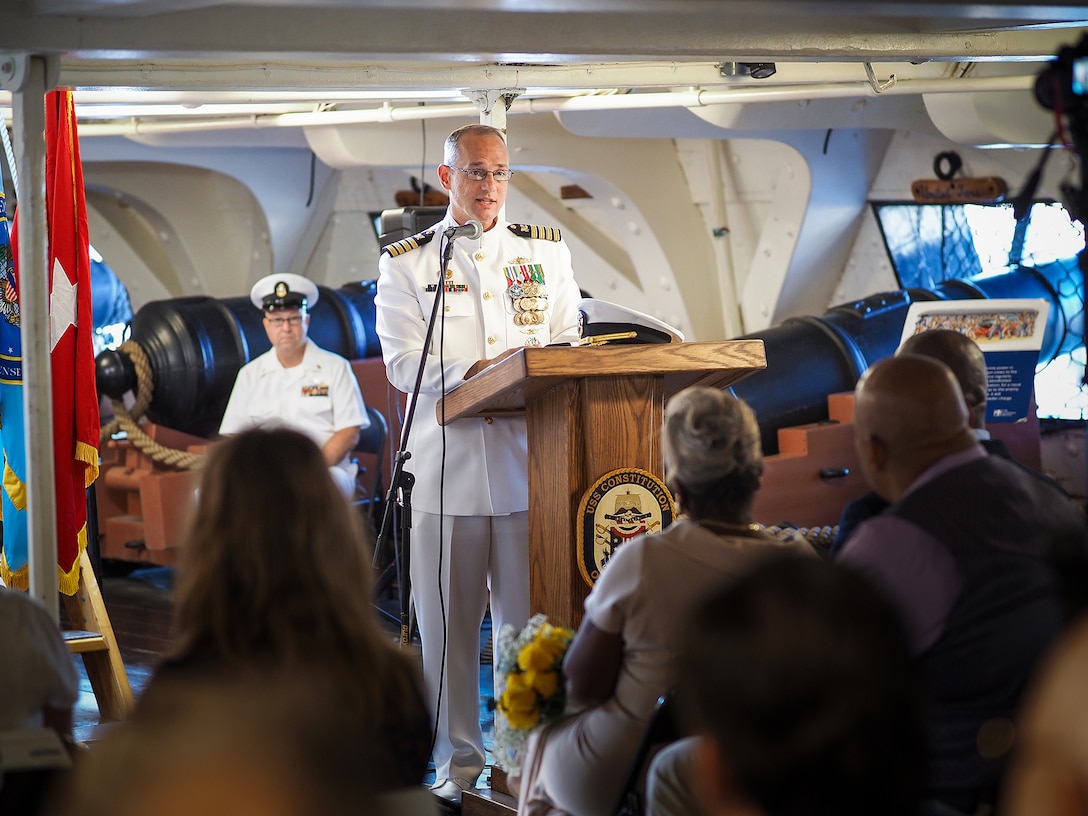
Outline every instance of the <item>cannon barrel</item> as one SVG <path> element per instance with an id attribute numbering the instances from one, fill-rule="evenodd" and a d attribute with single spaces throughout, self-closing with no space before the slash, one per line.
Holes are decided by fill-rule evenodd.
<path id="1" fill-rule="evenodd" d="M 851 303 L 832 307 L 823 315 L 792 318 L 775 327 L 743 337 L 765 341 L 767 368 L 734 384 L 733 392 L 752 406 L 759 421 L 765 454 L 778 452 L 777 429 L 827 420 L 827 395 L 853 390 L 860 375 L 873 363 L 896 352 L 909 305 L 923 301 L 1014 298 L 1042 299 L 1049 302 L 1048 318 L 1039 360 L 1047 361 L 1071 349 L 1083 334 L 1083 276 L 1074 261 L 1035 267 L 1021 267 L 1001 275 L 947 281 L 931 289 L 908 289 L 876 294 Z"/>
<path id="2" fill-rule="evenodd" d="M 777 429 L 827 420 L 827 394 L 853 390 L 859 376 L 873 363 L 895 352 L 910 303 L 920 301 L 1010 298 L 1040 298 L 1051 303 L 1040 358 L 1043 362 L 1071 349 L 1083 333 L 1083 274 L 1066 261 L 1039 267 L 1022 267 L 1002 275 L 944 282 L 935 288 L 890 291 L 829 309 L 824 315 L 792 318 L 775 327 L 743 337 L 765 341 L 767 369 L 737 382 L 732 390 L 752 406 L 759 420 L 765 453 L 777 453 Z M 132 323 L 131 339 L 145 349 L 156 386 L 147 414 L 153 421 L 195 435 L 210 436 L 217 429 L 239 367 L 270 348 L 262 323 L 262 314 L 244 297 L 217 300 L 209 297 L 190 297 L 149 303 L 140 309 Z M 376 281 L 363 281 L 332 289 L 320 286 L 321 296 L 312 313 L 310 336 L 322 347 L 351 359 L 380 356 L 380 344 L 374 329 Z M 136 370 L 125 352 L 111 351 L 100 354 L 97 361 L 99 391 L 117 399 L 136 386 Z"/>

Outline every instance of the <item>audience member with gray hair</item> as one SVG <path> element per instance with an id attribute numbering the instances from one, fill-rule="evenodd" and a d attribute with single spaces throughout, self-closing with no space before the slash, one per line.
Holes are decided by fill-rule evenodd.
<path id="1" fill-rule="evenodd" d="M 754 413 L 747 404 L 722 391 L 708 388 L 693 388 L 683 392 L 671 401 L 666 412 L 662 443 L 668 484 L 679 504 L 677 489 L 687 494 L 684 511 L 691 518 L 719 516 L 726 520 L 746 524 L 750 523 L 751 507 L 762 477 L 763 465 L 758 424 Z M 694 501 L 700 508 L 690 507 Z"/>
<path id="2" fill-rule="evenodd" d="M 695 387 L 675 395 L 666 408 L 662 437 L 667 482 L 682 515 L 663 532 L 633 539 L 616 550 L 585 601 L 585 618 L 563 664 L 570 700 L 586 710 L 539 730 L 531 741 L 522 764 L 519 814 L 568 813 L 583 816 L 612 816 L 658 699 L 673 687 L 675 648 L 688 610 L 707 592 L 738 576 L 765 554 L 790 550 L 816 557 L 806 541 L 778 542 L 752 521 L 752 504 L 763 471 L 758 427 L 750 407 L 725 392 Z"/>

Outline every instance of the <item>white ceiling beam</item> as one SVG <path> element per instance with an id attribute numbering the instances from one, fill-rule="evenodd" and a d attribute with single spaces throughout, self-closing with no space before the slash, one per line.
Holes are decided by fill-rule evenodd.
<path id="1" fill-rule="evenodd" d="M 1053 54 L 1059 29 L 1088 22 L 1088 7 L 1082 4 L 845 2 L 819 3 L 796 0 L 579 0 L 564 11 L 563 3 L 543 2 L 418 0 L 396 4 L 371 0 L 336 5 L 304 2 L 194 6 L 184 2 L 98 2 L 6 4 L 0 34 L 0 50 L 52 53 L 105 60 L 192 57 L 246 62 L 291 57 L 393 60 L 412 57 L 434 60 L 539 64 L 645 59 L 760 61 L 811 59 L 1034 59 Z"/>

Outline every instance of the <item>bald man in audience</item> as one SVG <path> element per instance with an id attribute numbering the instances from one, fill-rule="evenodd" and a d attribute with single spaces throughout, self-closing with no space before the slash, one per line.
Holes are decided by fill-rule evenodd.
<path id="1" fill-rule="evenodd" d="M 934 329 L 911 336 L 903 342 L 896 354 L 917 354 L 938 360 L 949 367 L 958 383 L 967 407 L 971 432 L 988 453 L 1011 460 L 1012 456 L 1004 441 L 992 438 L 986 426 L 988 376 L 983 351 L 973 339 L 957 331 L 945 329 Z M 884 510 L 889 504 L 875 492 L 870 492 L 847 504 L 841 515 L 836 536 L 829 549 L 829 556 L 835 557 L 858 524 Z M 1042 474 L 1037 474 L 1039 478 L 1051 480 Z"/>
<path id="2" fill-rule="evenodd" d="M 896 354 L 915 354 L 936 359 L 948 366 L 960 387 L 969 415 L 969 425 L 974 435 L 989 453 L 1011 459 L 1011 455 L 1004 443 L 998 440 L 993 440 L 986 428 L 986 417 L 988 378 L 984 354 L 978 344 L 968 336 L 957 331 L 946 329 L 934 329 L 913 335 L 902 343 Z"/>
<path id="3" fill-rule="evenodd" d="M 855 447 L 868 483 L 891 505 L 885 512 L 864 522 L 847 542 L 838 560 L 875 577 L 902 613 L 930 703 L 932 760 L 929 779 L 930 813 L 973 813 L 994 799 L 1012 732 L 1012 720 L 1020 694 L 1039 657 L 1065 623 L 1052 558 L 1065 548 L 1084 547 L 1085 517 L 1062 492 L 1007 460 L 987 455 L 969 428 L 968 408 L 950 368 L 931 358 L 906 353 L 877 363 L 859 381 L 855 401 Z"/>

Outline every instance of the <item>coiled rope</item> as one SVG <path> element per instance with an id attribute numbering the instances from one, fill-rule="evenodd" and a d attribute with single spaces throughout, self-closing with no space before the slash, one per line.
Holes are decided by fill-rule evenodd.
<path id="1" fill-rule="evenodd" d="M 124 431 L 132 444 L 155 461 L 181 469 L 198 469 L 203 467 L 206 458 L 205 454 L 182 451 L 162 445 L 154 440 L 138 425 L 138 421 L 145 413 L 152 400 L 154 389 L 153 373 L 147 355 L 139 344 L 131 340 L 123 343 L 118 349 L 131 359 L 135 367 L 137 377 L 136 398 L 131 408 L 126 408 L 122 399 L 110 398 L 115 418 L 102 427 L 100 433 L 100 446 L 105 444 L 117 431 Z"/>
<path id="2" fill-rule="evenodd" d="M 826 557 L 832 543 L 837 536 L 839 525 L 807 528 L 801 528 L 784 522 L 765 527 L 765 531 L 780 541 L 784 541 L 801 536 L 808 542 L 819 555 Z"/>

